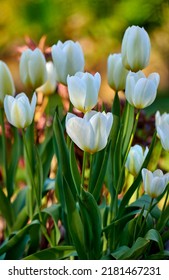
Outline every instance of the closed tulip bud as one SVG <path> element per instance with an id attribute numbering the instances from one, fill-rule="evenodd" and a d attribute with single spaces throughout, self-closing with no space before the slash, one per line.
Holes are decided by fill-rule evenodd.
<path id="1" fill-rule="evenodd" d="M 0 107 L 4 105 L 3 104 L 4 98 L 6 94 L 10 95 L 14 95 L 15 91 L 15 88 L 12 76 L 10 71 L 7 65 L 2 61 L 0 61 Z"/>
<path id="2" fill-rule="evenodd" d="M 169 114 L 165 113 L 161 115 L 160 114 L 158 110 L 155 115 L 155 123 L 157 132 L 157 136 L 160 138 L 161 144 L 164 149 L 164 150 L 169 151 Z"/>
<path id="3" fill-rule="evenodd" d="M 56 73 L 53 63 L 50 61 L 46 63 L 47 77 L 47 81 L 40 87 L 35 90 L 38 91 L 39 91 L 46 95 L 50 95 L 50 94 L 54 93 L 55 90 L 57 86 L 56 75 Z"/>
<path id="4" fill-rule="evenodd" d="M 92 109 L 96 104 L 98 99 L 98 95 L 100 87 L 101 81 L 101 77 L 99 73 L 96 73 L 94 76 L 89 73 L 78 72 L 73 76 L 68 76 L 67 81 L 68 89 L 70 100 L 74 107 L 83 112 L 86 112 Z"/>
<path id="5" fill-rule="evenodd" d="M 46 62 L 45 58 L 43 54 L 40 49 L 36 48 L 35 50 L 27 49 L 22 53 L 20 60 L 20 64 L 19 66 L 20 70 L 20 74 L 21 80 L 25 86 L 35 90 L 36 89 L 45 83 L 47 79 Z"/>
<path id="6" fill-rule="evenodd" d="M 142 171 L 142 176 L 145 193 L 147 193 L 150 197 L 155 198 L 156 198 L 161 195 L 164 191 L 166 187 L 169 182 L 169 173 L 167 173 L 164 175 L 162 171 L 159 169 L 158 169 L 153 172 L 152 172 L 147 169 L 143 168 Z"/>
<path id="7" fill-rule="evenodd" d="M 134 72 L 136 72 L 143 69 L 148 65 L 150 57 L 150 52 L 151 46 L 149 36 L 145 29 L 138 26 L 132 26 L 127 28 L 124 34 L 124 36 L 122 40 L 122 50 L 121 48 L 122 58 L 123 64 L 125 68 Z"/>
<path id="8" fill-rule="evenodd" d="M 133 176 L 136 176 L 138 174 L 145 159 L 149 150 L 147 146 L 144 152 L 143 149 L 140 145 L 133 145 L 135 146 L 131 147 L 128 155 L 126 163 L 126 167 Z"/>
<path id="9" fill-rule="evenodd" d="M 126 84 L 125 95 L 128 102 L 133 106 L 139 109 L 145 108 L 153 103 L 156 97 L 157 92 L 157 88 L 159 83 L 160 78 L 158 73 L 154 73 L 150 74 L 147 79 L 146 77 L 142 71 L 136 72 L 138 73 L 131 72 L 127 75 Z"/>
<path id="10" fill-rule="evenodd" d="M 84 57 L 82 49 L 79 43 L 68 40 L 63 43 L 60 41 L 55 45 L 52 46 L 52 58 L 55 66 L 56 72 L 56 77 L 57 81 L 65 85 L 67 85 L 67 77 L 68 75 L 73 76 L 77 72 L 83 72 L 84 70 Z"/>
<path id="11" fill-rule="evenodd" d="M 86 152 L 88 152 L 92 154 L 105 148 L 112 125 L 113 121 L 113 117 L 112 113 L 107 113 L 107 115 L 104 111 L 103 113 L 94 111 L 90 111 L 85 114 L 83 118 L 78 117 L 72 113 L 68 113 L 66 117 L 66 129 L 67 133 L 75 144 L 81 149 Z"/>
<path id="12" fill-rule="evenodd" d="M 128 72 L 128 71 L 124 66 L 122 63 L 122 59 L 121 54 L 110 54 L 107 61 L 107 69 L 108 83 L 110 87 L 116 91 L 123 90 L 125 89 L 126 79 Z"/>
<path id="13" fill-rule="evenodd" d="M 36 95 L 34 92 L 32 99 L 31 103 L 30 103 L 28 98 L 25 93 L 19 93 L 15 98 L 12 96 L 6 95 L 4 101 L 4 107 L 7 119 L 9 123 L 18 128 L 24 128 L 28 126 L 32 123 L 34 115 L 36 104 Z"/>

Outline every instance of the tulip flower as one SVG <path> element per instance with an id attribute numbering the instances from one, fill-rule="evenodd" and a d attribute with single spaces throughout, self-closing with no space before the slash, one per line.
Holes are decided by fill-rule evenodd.
<path id="1" fill-rule="evenodd" d="M 138 174 L 145 159 L 149 150 L 147 146 L 144 152 L 143 149 L 140 145 L 133 145 L 135 146 L 131 147 L 128 155 L 126 163 L 126 167 L 133 176 L 136 176 Z"/>
<path id="2" fill-rule="evenodd" d="M 158 169 L 153 172 L 152 172 L 145 168 L 142 169 L 142 174 L 143 182 L 145 193 L 147 193 L 150 197 L 155 198 L 162 194 L 164 191 L 166 187 L 169 182 L 169 173 L 167 173 L 164 175 L 162 171 L 159 169 Z"/>
<path id="3" fill-rule="evenodd" d="M 31 103 L 30 103 L 28 98 L 25 93 L 19 93 L 15 98 L 12 96 L 6 95 L 4 99 L 4 107 L 7 119 L 9 123 L 18 128 L 24 128 L 30 125 L 32 122 L 35 110 L 36 102 L 36 95 L 34 92 L 32 99 Z"/>
<path id="4" fill-rule="evenodd" d="M 20 76 L 22 81 L 25 86 L 35 90 L 35 89 L 39 87 L 45 83 L 47 79 L 46 62 L 45 58 L 43 54 L 40 49 L 36 48 L 35 50 L 27 49 L 22 53 L 20 60 L 20 66 L 19 64 L 20 70 Z"/>
<path id="5" fill-rule="evenodd" d="M 122 55 L 122 61 L 125 68 L 134 72 L 136 72 L 145 68 L 149 63 L 151 46 L 149 36 L 145 29 L 138 26 L 132 26 L 127 28 L 124 34 L 124 36 L 122 40 L 122 47 L 121 51 Z"/>
<path id="6" fill-rule="evenodd" d="M 157 136 L 160 138 L 161 144 L 164 149 L 164 150 L 169 151 L 169 139 L 168 141 L 169 137 L 169 114 L 167 113 L 163 113 L 161 116 L 159 111 L 157 111 L 155 115 L 155 124 L 157 132 Z"/>
<path id="7" fill-rule="evenodd" d="M 122 59 L 121 54 L 110 54 L 107 61 L 107 69 L 108 83 L 110 87 L 116 91 L 123 90 L 125 89 L 126 78 L 128 73 L 128 70 L 124 67 L 122 63 Z"/>
<path id="8" fill-rule="evenodd" d="M 35 90 L 38 91 L 39 91 L 46 95 L 50 95 L 50 94 L 54 93 L 55 90 L 57 85 L 56 76 L 56 72 L 54 67 L 53 62 L 50 61 L 46 63 L 47 77 L 47 81 L 40 87 Z"/>
<path id="9" fill-rule="evenodd" d="M 156 97 L 157 92 L 157 88 L 159 83 L 160 78 L 158 73 L 154 73 L 150 74 L 147 79 L 146 77 L 142 71 L 136 72 L 138 73 L 131 72 L 127 75 L 126 84 L 125 95 L 128 102 L 133 106 L 139 109 L 145 108 L 153 103 Z"/>
<path id="10" fill-rule="evenodd" d="M 168 123 L 169 125 L 169 113 L 163 113 L 161 116 L 159 111 L 158 110 L 155 115 L 155 120 L 156 130 L 157 128 L 157 127 L 164 123 Z"/>
<path id="11" fill-rule="evenodd" d="M 14 95 L 15 91 L 15 88 L 12 76 L 10 71 L 7 65 L 2 61 L 0 61 L 0 108 L 3 104 L 4 98 L 6 94 L 10 95 Z"/>
<path id="12" fill-rule="evenodd" d="M 112 125 L 113 121 L 113 117 L 112 113 L 98 112 L 94 111 L 90 111 L 85 114 L 83 118 L 78 117 L 72 113 L 68 113 L 66 117 L 66 129 L 67 133 L 75 144 L 81 149 L 86 152 L 88 152 L 92 154 L 105 148 Z"/>
<path id="13" fill-rule="evenodd" d="M 77 72 L 83 72 L 84 70 L 84 57 L 82 49 L 79 43 L 68 40 L 63 43 L 60 41 L 55 45 L 52 46 L 52 48 L 51 52 L 56 71 L 56 77 L 57 81 L 66 85 L 67 85 L 67 77 L 68 75 L 73 76 Z"/>
<path id="14" fill-rule="evenodd" d="M 86 112 L 91 110 L 96 104 L 98 99 L 98 95 L 100 87 L 101 81 L 101 77 L 99 73 L 96 73 L 94 76 L 89 73 L 78 72 L 73 76 L 69 76 L 68 74 L 67 83 L 70 100 L 74 107 L 83 112 Z"/>

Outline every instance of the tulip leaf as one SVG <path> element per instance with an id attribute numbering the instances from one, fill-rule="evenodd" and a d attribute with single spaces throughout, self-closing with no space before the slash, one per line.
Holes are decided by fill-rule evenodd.
<path id="1" fill-rule="evenodd" d="M 146 250 L 149 245 L 149 241 L 141 237 L 139 237 L 136 241 L 131 248 L 129 248 L 126 246 L 122 246 L 122 249 L 119 248 L 111 254 L 114 257 L 119 260 L 135 260 L 139 258 Z"/>
<path id="2" fill-rule="evenodd" d="M 101 165 L 99 166 L 98 167 L 96 162 L 95 172 L 96 173 L 90 177 L 93 177 L 95 175 L 95 179 L 97 179 L 95 185 L 92 181 L 91 184 L 93 183 L 93 189 L 92 193 L 97 202 L 100 196 L 101 189 L 103 185 L 104 180 L 106 173 L 108 163 L 109 155 L 111 147 L 111 142 L 109 142 L 109 143 L 106 148 L 107 149 L 104 149 L 103 153 L 99 153 L 100 157 L 98 161 Z M 101 159 L 102 157 L 102 161 Z"/>
<path id="3" fill-rule="evenodd" d="M 75 187 L 71 172 L 70 165 L 70 161 L 69 152 L 66 144 L 62 127 L 61 123 L 58 116 L 57 111 L 55 114 L 53 125 L 54 133 L 55 137 L 55 141 L 54 142 L 56 155 L 59 163 L 60 168 L 61 168 L 63 176 L 64 176 L 67 182 L 69 182 L 69 186 L 75 199 L 76 195 L 76 187 Z"/>
<path id="4" fill-rule="evenodd" d="M 14 142 L 11 146 L 12 151 L 10 156 L 11 160 L 11 161 L 8 168 L 8 174 L 7 183 L 8 193 L 9 197 L 11 197 L 13 193 L 15 178 L 16 173 L 19 159 L 21 151 L 20 152 L 21 143 L 19 135 L 17 128 L 13 127 L 14 137 Z"/>
<path id="5" fill-rule="evenodd" d="M 23 239 L 25 235 L 29 234 L 29 232 L 31 228 L 32 227 L 36 227 L 35 233 L 36 232 L 38 233 L 37 229 L 40 227 L 40 224 L 38 220 L 35 220 L 31 222 L 32 223 L 25 226 L 25 227 L 18 231 L 13 233 L 11 237 L 9 235 L 9 240 L 3 244 L 1 245 L 0 250 L 0 255 L 1 255 L 6 252 L 7 252 L 12 249 L 15 248 L 13 247 L 20 243 Z"/>
<path id="6" fill-rule="evenodd" d="M 43 183 L 43 168 L 42 163 L 38 149 L 35 146 L 36 162 L 36 169 L 35 173 L 36 175 L 35 179 L 36 177 L 35 184 L 35 189 L 37 202 L 39 207 L 41 206 L 42 195 Z"/>
<path id="7" fill-rule="evenodd" d="M 54 224 L 54 231 L 55 229 L 54 236 L 54 244 L 56 244 L 57 245 L 60 239 L 60 232 L 58 226 L 58 220 L 61 219 L 61 205 L 59 204 L 54 204 L 49 207 L 45 208 L 42 210 L 42 214 L 46 214 L 47 218 L 48 217 L 50 216 L 53 220 Z"/>
<path id="8" fill-rule="evenodd" d="M 88 192 L 83 189 L 82 190 L 81 195 L 79 198 L 80 213 L 81 213 L 84 230 L 85 246 L 87 255 L 89 259 L 100 259 L 101 253 L 101 217 L 99 208 L 96 201 L 91 193 Z"/>
<path id="9" fill-rule="evenodd" d="M 81 179 L 78 168 L 75 155 L 74 146 L 73 142 L 71 142 L 70 147 L 70 165 L 71 171 L 75 186 L 76 186 L 77 193 L 79 194 L 80 190 L 81 183 Z"/>
<path id="10" fill-rule="evenodd" d="M 71 256 L 75 256 L 76 254 L 75 248 L 72 246 L 57 246 L 55 247 L 46 249 L 39 252 L 37 252 L 24 258 L 23 260 L 61 260 L 69 258 Z"/>
<path id="11" fill-rule="evenodd" d="M 65 178 L 63 178 L 63 188 L 66 205 L 66 211 L 68 226 L 71 237 L 73 241 L 73 245 L 74 245 L 80 259 L 86 259 L 86 255 L 84 243 L 84 230 L 81 218 L 71 191 L 69 186 Z"/>
<path id="12" fill-rule="evenodd" d="M 149 230 L 146 234 L 144 238 L 148 240 L 151 240 L 157 242 L 157 243 L 161 252 L 162 250 L 163 252 L 164 248 L 163 243 L 160 233 L 156 230 L 152 228 L 152 229 Z"/>
<path id="13" fill-rule="evenodd" d="M 27 212 L 27 207 L 25 206 L 26 207 L 22 208 L 18 214 L 12 228 L 12 231 L 17 231 L 24 227 L 27 223 L 29 218 Z"/>
<path id="14" fill-rule="evenodd" d="M 11 206 L 10 202 L 4 193 L 1 187 L 0 190 L 0 211 L 2 215 L 3 213 L 3 216 L 5 219 L 9 228 L 10 230 L 14 222 L 14 213 Z"/>
<path id="15" fill-rule="evenodd" d="M 48 174 L 50 170 L 51 161 L 54 153 L 53 142 L 53 134 L 48 131 L 47 131 L 44 142 L 40 145 L 39 150 L 40 157 L 42 162 L 43 172 L 43 182 L 48 176 Z"/>
<path id="16" fill-rule="evenodd" d="M 132 131 L 134 122 L 134 107 L 132 106 L 126 101 L 125 107 L 122 118 L 123 128 L 123 157 L 126 153 L 127 147 L 128 147 Z"/>

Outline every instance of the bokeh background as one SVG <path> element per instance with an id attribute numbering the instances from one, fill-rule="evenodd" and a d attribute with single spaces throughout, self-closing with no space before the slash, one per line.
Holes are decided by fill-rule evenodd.
<path id="1" fill-rule="evenodd" d="M 150 115 L 158 109 L 169 112 L 169 4 L 168 0 L 97 0 L 26 0 L 22 1 L 18 0 L 0 0 L 0 59 L 7 63 L 14 77 L 16 86 L 18 93 L 22 90 L 18 72 L 18 46 L 23 46 L 25 43 L 25 37 L 28 36 L 37 43 L 43 35 L 46 35 L 46 42 L 47 46 L 51 46 L 59 40 L 65 40 L 70 39 L 79 41 L 85 54 L 86 64 L 86 70 L 93 72 L 100 71 L 102 78 L 102 85 L 100 93 L 101 99 L 106 102 L 111 102 L 113 97 L 112 90 L 108 87 L 106 76 L 107 58 L 110 53 L 120 52 L 121 48 L 121 41 L 125 30 L 128 26 L 135 25 L 143 26 L 148 32 L 151 40 L 152 48 L 150 64 L 145 70 L 147 73 L 152 72 L 158 72 L 161 78 L 157 100 L 146 110 Z"/>

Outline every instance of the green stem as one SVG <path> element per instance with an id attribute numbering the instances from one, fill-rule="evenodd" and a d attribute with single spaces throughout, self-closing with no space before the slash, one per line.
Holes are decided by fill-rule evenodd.
<path id="1" fill-rule="evenodd" d="M 84 187 L 85 171 L 87 158 L 87 152 L 84 151 L 83 158 L 82 172 L 81 181 L 81 187 Z"/>
<path id="2" fill-rule="evenodd" d="M 154 206 L 153 204 L 154 198 L 151 198 L 150 204 L 148 209 L 144 220 L 141 227 L 139 232 L 137 236 L 139 237 L 142 232 L 143 229 L 146 223 L 148 216 L 148 215 L 151 211 Z"/>
<path id="3" fill-rule="evenodd" d="M 3 108 L 0 108 L 0 123 L 2 130 L 2 156 L 3 164 L 5 175 L 5 184 L 8 191 L 7 184 L 7 164 L 6 149 L 6 145 L 5 132 L 4 117 L 4 112 Z"/>
<path id="4" fill-rule="evenodd" d="M 32 172 L 31 165 L 30 157 L 27 144 L 26 138 L 24 130 L 22 130 L 22 132 L 23 140 L 27 157 L 28 163 L 29 172 L 31 184 L 30 188 L 31 186 L 32 194 L 34 190 L 38 211 L 39 219 L 42 231 L 45 237 L 49 243 L 52 248 L 53 246 L 52 241 L 50 239 L 47 233 L 47 231 L 44 225 L 43 224 L 43 219 L 41 213 L 41 212 L 38 201 L 38 197 L 34 180 Z M 33 197 L 33 195 L 31 198 L 31 209 L 33 213 Z M 31 214 L 31 220 L 33 216 L 33 214 L 32 212 Z"/>

